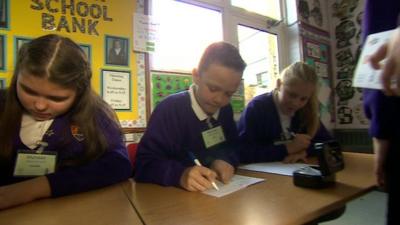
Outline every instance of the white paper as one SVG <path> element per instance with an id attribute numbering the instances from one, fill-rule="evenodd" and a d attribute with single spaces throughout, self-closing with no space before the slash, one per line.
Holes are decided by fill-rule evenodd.
<path id="1" fill-rule="evenodd" d="M 103 74 L 102 77 L 103 81 L 102 86 L 102 94 L 103 98 L 113 109 L 120 110 L 130 110 L 131 106 L 131 100 L 130 98 L 131 94 L 130 77 L 130 73 L 128 72 L 103 70 Z"/>
<path id="2" fill-rule="evenodd" d="M 234 175 L 231 180 L 228 184 L 224 184 L 221 182 L 217 181 L 216 183 L 219 189 L 220 190 L 210 189 L 205 191 L 202 193 L 216 197 L 222 197 L 231 193 L 235 192 L 244 188 L 248 186 L 259 182 L 264 181 L 264 179 L 245 176 L 239 175 Z"/>
<path id="3" fill-rule="evenodd" d="M 150 53 L 154 52 L 156 47 L 156 43 L 158 39 L 158 32 L 160 24 L 160 23 L 155 20 L 154 17 L 142 14 L 136 13 L 134 15 L 133 22 L 134 26 L 133 29 L 134 33 L 133 37 L 133 46 L 135 51 L 146 52 Z"/>
<path id="4" fill-rule="evenodd" d="M 353 81 L 353 86 L 356 87 L 375 89 L 382 89 L 382 84 L 380 78 L 381 70 L 376 70 L 372 68 L 368 59 L 370 55 L 376 52 L 378 48 L 388 41 L 395 30 L 386 31 L 369 35 L 367 38 L 358 61 L 356 69 L 354 74 Z"/>
<path id="5" fill-rule="evenodd" d="M 307 166 L 310 166 L 310 164 L 300 163 L 293 163 L 273 162 L 267 162 L 263 163 L 256 163 L 239 166 L 240 169 L 250 170 L 253 171 L 271 173 L 283 175 L 292 176 L 294 171 Z"/>

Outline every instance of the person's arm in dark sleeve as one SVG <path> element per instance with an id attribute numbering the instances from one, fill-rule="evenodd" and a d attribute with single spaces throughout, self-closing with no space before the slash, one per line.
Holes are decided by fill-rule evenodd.
<path id="1" fill-rule="evenodd" d="M 271 127 L 265 127 L 269 124 L 275 123 L 279 123 L 279 121 L 269 121 L 271 117 L 268 117 L 268 115 L 261 113 L 255 107 L 255 105 L 249 104 L 248 106 L 242 114 L 238 124 L 240 147 L 240 162 L 245 163 L 262 162 L 279 161 L 283 160 L 288 154 L 285 144 L 278 145 L 274 145 L 273 135 L 274 131 Z"/>
<path id="2" fill-rule="evenodd" d="M 56 197 L 71 194 L 87 191 L 99 188 L 123 181 L 129 178 L 132 173 L 132 167 L 128 157 L 127 151 L 120 131 L 117 126 L 101 124 L 99 128 L 103 131 L 108 142 L 108 148 L 105 153 L 98 158 L 85 164 L 78 166 L 65 168 L 52 174 L 46 175 L 50 185 L 52 197 Z"/>
<path id="3" fill-rule="evenodd" d="M 232 108 L 229 104 L 229 106 L 225 107 L 220 113 L 223 118 L 221 122 L 223 125 L 226 142 L 221 150 L 218 155 L 216 155 L 214 160 L 218 159 L 223 160 L 227 162 L 236 168 L 239 164 L 239 158 L 238 153 L 239 149 L 238 142 L 238 134 L 236 124 L 233 118 L 233 113 Z"/>
<path id="4" fill-rule="evenodd" d="M 176 116 L 172 115 L 167 105 L 161 102 L 153 112 L 146 131 L 139 144 L 137 154 L 135 169 L 135 180 L 139 182 L 145 182 L 154 183 L 166 186 L 175 186 L 180 187 L 180 179 L 186 167 L 176 159 L 176 152 L 179 137 L 177 123 L 174 119 Z"/>
<path id="5" fill-rule="evenodd" d="M 307 150 L 307 156 L 315 156 L 316 154 L 314 146 L 315 143 L 321 143 L 329 141 L 334 139 L 330 133 L 326 128 L 322 122 L 323 121 L 319 121 L 319 127 L 316 133 L 312 139 L 309 147 Z"/>

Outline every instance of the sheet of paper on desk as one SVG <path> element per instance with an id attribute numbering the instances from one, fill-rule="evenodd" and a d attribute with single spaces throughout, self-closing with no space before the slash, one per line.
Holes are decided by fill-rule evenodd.
<path id="1" fill-rule="evenodd" d="M 248 186 L 259 182 L 264 181 L 264 179 L 245 176 L 235 174 L 232 178 L 230 182 L 228 184 L 224 184 L 218 181 L 217 180 L 217 185 L 219 188 L 219 190 L 211 189 L 205 191 L 202 193 L 216 197 L 222 197 L 231 193 L 235 192 Z"/>
<path id="2" fill-rule="evenodd" d="M 392 34 L 393 34 L 394 30 L 386 31 L 369 35 L 367 38 L 362 50 L 361 54 L 358 60 L 357 66 L 354 74 L 353 81 L 353 86 L 355 87 L 375 89 L 382 89 L 382 84 L 380 80 L 380 75 L 383 70 L 376 70 L 372 68 L 368 60 L 369 56 L 378 50 L 378 48 L 388 41 Z"/>
<path id="3" fill-rule="evenodd" d="M 293 172 L 296 170 L 306 166 L 310 166 L 310 164 L 298 163 L 293 163 L 273 162 L 267 162 L 263 163 L 255 163 L 244 165 L 239 166 L 240 169 L 250 170 L 253 171 L 271 173 L 283 175 L 292 176 Z"/>

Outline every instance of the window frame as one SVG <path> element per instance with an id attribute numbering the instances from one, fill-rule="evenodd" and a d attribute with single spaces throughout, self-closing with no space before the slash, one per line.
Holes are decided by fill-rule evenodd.
<path id="1" fill-rule="evenodd" d="M 247 26 L 273 34 L 277 35 L 278 40 L 279 70 L 284 65 L 288 64 L 288 60 L 283 57 L 287 51 L 284 44 L 286 42 L 284 33 L 285 33 L 283 23 L 277 22 L 275 26 L 269 26 L 269 21 L 276 21 L 271 18 L 247 11 L 243 9 L 231 5 L 229 0 L 175 0 L 177 1 L 214 10 L 220 11 L 222 15 L 223 36 L 223 40 L 228 42 L 238 47 L 239 43 L 238 44 L 237 26 L 240 25 Z M 281 6 L 280 8 L 282 21 L 285 19 L 285 4 L 283 0 L 280 1 Z M 149 15 L 152 15 L 152 4 L 159 0 L 149 0 L 149 8 L 148 6 Z M 151 55 L 149 56 L 150 70 L 156 70 L 159 68 L 153 68 Z M 170 72 L 183 72 L 181 71 L 167 71 Z"/>

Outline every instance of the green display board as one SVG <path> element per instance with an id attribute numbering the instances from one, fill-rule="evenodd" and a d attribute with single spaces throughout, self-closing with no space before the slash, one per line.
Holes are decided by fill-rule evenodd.
<path id="1" fill-rule="evenodd" d="M 181 91 L 188 90 L 193 81 L 191 74 L 183 74 L 164 72 L 151 72 L 151 81 L 152 99 L 151 103 L 152 109 L 166 97 L 171 94 L 177 93 Z M 245 105 L 244 94 L 244 86 L 243 80 L 237 91 L 232 97 L 231 102 L 232 108 L 235 113 L 241 113 L 243 110 Z"/>
<path id="2" fill-rule="evenodd" d="M 238 89 L 234 94 L 231 99 L 231 103 L 233 110 L 234 113 L 241 113 L 244 109 L 245 105 L 244 88 L 244 84 L 243 79 Z"/>
<path id="3" fill-rule="evenodd" d="M 181 74 L 162 72 L 152 72 L 151 76 L 152 98 L 152 110 L 160 102 L 166 97 L 171 94 L 177 93 L 181 91 L 188 90 L 192 82 L 192 78 L 191 74 Z"/>

